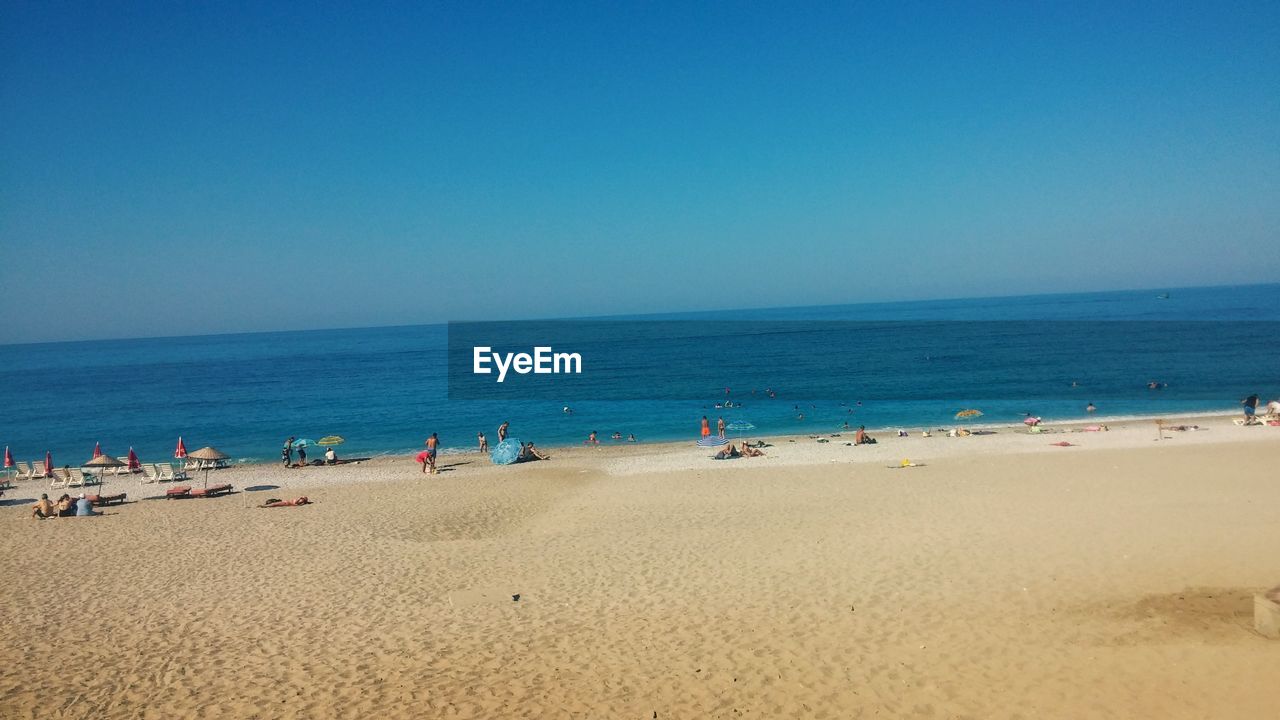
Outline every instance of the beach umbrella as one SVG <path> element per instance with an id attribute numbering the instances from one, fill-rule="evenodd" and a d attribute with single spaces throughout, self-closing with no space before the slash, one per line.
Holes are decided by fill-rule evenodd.
<path id="1" fill-rule="evenodd" d="M 507 465 L 515 463 L 519 457 L 522 449 L 522 444 L 520 440 L 515 438 L 507 438 L 499 443 L 490 451 L 491 459 L 494 464 L 501 465 Z"/>
<path id="2" fill-rule="evenodd" d="M 1029 416 L 1023 419 L 1024 424 L 1028 426 L 1033 426 L 1037 425 L 1041 422 L 1041 418 L 1033 416 Z"/>
<path id="3" fill-rule="evenodd" d="M 185 445 L 181 436 L 180 436 L 175 450 L 174 457 L 178 459 L 186 458 L 188 455 Z"/>
<path id="4" fill-rule="evenodd" d="M 975 409 L 964 409 L 955 414 L 955 419 L 965 419 L 977 417 L 981 417 L 983 415 L 982 411 Z"/>
<path id="5" fill-rule="evenodd" d="M 294 441 L 294 448 L 304 448 L 308 446 L 317 444 L 316 441 L 308 439 L 298 439 Z"/>
<path id="6" fill-rule="evenodd" d="M 323 437 L 314 443 L 317 445 L 324 446 L 336 446 L 344 443 L 345 439 L 340 436 L 334 435 Z"/>
<path id="7" fill-rule="evenodd" d="M 100 447 L 100 443 L 95 443 L 95 447 L 93 453 L 93 457 L 96 458 L 103 454 Z"/>
<path id="8" fill-rule="evenodd" d="M 726 425 L 726 430 L 731 432 L 737 434 L 740 440 L 744 439 L 744 434 L 750 430 L 754 430 L 756 426 L 750 422 L 742 420 L 736 420 Z"/>
<path id="9" fill-rule="evenodd" d="M 141 464 L 139 459 L 132 446 L 130 447 L 128 455 L 127 467 L 130 472 L 133 472 L 141 469 Z"/>
<path id="10" fill-rule="evenodd" d="M 697 445 L 704 447 L 713 447 L 722 446 L 728 443 L 728 439 L 715 436 L 709 436 L 698 439 Z"/>
<path id="11" fill-rule="evenodd" d="M 219 460 L 224 460 L 230 457 L 210 445 L 189 454 L 189 457 L 200 461 L 204 467 L 204 486 L 207 488 L 208 473 L 213 463 Z"/>
<path id="12" fill-rule="evenodd" d="M 52 477 L 53 469 L 51 451 L 47 451 L 45 461 L 45 477 Z"/>
<path id="13" fill-rule="evenodd" d="M 126 465 L 116 458 L 104 453 L 100 453 L 82 466 L 89 468 L 98 468 L 103 469 L 96 473 L 99 485 L 98 494 L 101 496 L 106 494 L 104 492 L 106 477 L 105 469 L 120 467 Z"/>

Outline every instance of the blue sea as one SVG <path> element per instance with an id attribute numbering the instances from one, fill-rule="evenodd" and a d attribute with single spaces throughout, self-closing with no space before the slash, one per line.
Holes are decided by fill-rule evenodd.
<path id="1" fill-rule="evenodd" d="M 751 436 L 839 432 L 846 423 L 874 428 L 947 427 L 960 409 L 981 408 L 983 424 L 1018 423 L 1029 412 L 1050 421 L 1085 418 L 1085 405 L 1096 404 L 1098 418 L 1234 411 L 1245 395 L 1280 396 L 1275 347 L 1280 319 L 1280 284 L 752 310 L 601 319 L 579 323 L 576 340 L 609 353 L 608 371 L 585 369 L 581 386 L 504 385 L 502 398 L 483 399 L 449 381 L 449 326 L 434 325 L 0 346 L 0 444 L 11 447 L 17 460 L 39 460 L 50 450 L 57 465 L 87 462 L 96 443 L 115 456 L 134 448 L 146 463 L 170 459 L 179 435 L 189 450 L 212 444 L 239 461 L 276 461 L 284 437 L 344 436 L 340 454 L 349 457 L 415 452 L 431 432 L 439 432 L 445 451 L 474 448 L 478 430 L 494 441 L 498 424 L 509 420 L 513 436 L 548 446 L 577 444 L 594 429 L 605 443 L 615 431 L 643 442 L 694 439 L 702 416 L 751 423 Z"/>

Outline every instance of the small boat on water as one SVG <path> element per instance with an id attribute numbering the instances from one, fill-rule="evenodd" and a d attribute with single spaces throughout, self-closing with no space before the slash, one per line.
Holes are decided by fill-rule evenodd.
<path id="1" fill-rule="evenodd" d="M 1170 298 L 1170 294 L 1168 293 L 1163 293 L 1155 297 L 1158 299 L 1166 300 Z"/>

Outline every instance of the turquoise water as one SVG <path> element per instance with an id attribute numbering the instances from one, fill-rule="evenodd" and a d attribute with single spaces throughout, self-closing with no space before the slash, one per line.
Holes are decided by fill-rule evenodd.
<path id="1" fill-rule="evenodd" d="M 702 415 L 752 422 L 754 435 L 835 432 L 846 422 L 872 427 L 943 427 L 961 407 L 981 407 L 986 423 L 1018 422 L 1028 412 L 1050 419 L 1083 418 L 1089 401 L 1106 417 L 1234 410 L 1244 395 L 1280 396 L 1280 378 L 1273 360 L 1280 285 L 1221 288 L 1148 291 L 694 313 L 622 319 L 666 322 L 633 326 L 680 328 L 663 336 L 617 340 L 619 322 L 598 323 L 603 335 L 586 344 L 611 355 L 609 371 L 588 371 L 584 386 L 530 386 L 502 400 L 461 400 L 467 393 L 447 382 L 448 332 L 444 325 L 0 346 L 0 444 L 9 445 L 18 460 L 42 459 L 48 449 L 58 465 L 85 462 L 97 441 L 111 454 L 123 455 L 132 445 L 146 462 L 169 458 L 180 434 L 189 449 L 213 444 L 239 460 L 276 460 L 284 437 L 345 436 L 341 455 L 364 456 L 415 451 L 431 431 L 439 432 L 445 449 L 473 448 L 477 430 L 494 439 L 499 422 L 510 421 L 513 435 L 545 445 L 577 443 L 595 429 L 605 441 L 615 431 L 647 441 L 693 438 Z M 716 408 L 727 385 L 738 408 Z M 1162 391 L 1147 390 L 1149 379 L 1169 383 Z"/>

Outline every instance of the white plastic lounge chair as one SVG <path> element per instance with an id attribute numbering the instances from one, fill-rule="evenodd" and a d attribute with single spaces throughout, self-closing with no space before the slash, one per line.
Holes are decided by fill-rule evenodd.
<path id="1" fill-rule="evenodd" d="M 160 481 L 160 474 L 155 464 L 141 464 L 142 477 L 139 479 L 140 484 L 154 483 Z"/>
<path id="2" fill-rule="evenodd" d="M 68 487 L 71 480 L 71 476 L 69 472 L 65 475 L 55 470 L 50 481 L 50 489 L 64 488 Z"/>
<path id="3" fill-rule="evenodd" d="M 176 475 L 173 467 L 168 464 L 156 464 L 155 467 L 158 481 L 163 482 L 172 481 L 176 479 Z"/>
<path id="4" fill-rule="evenodd" d="M 33 461 L 32 466 L 32 478 L 44 478 L 50 476 L 43 461 Z"/>
<path id="5" fill-rule="evenodd" d="M 124 464 L 113 469 L 115 475 L 119 475 L 130 474 L 132 471 L 128 468 L 129 462 L 127 455 L 126 457 L 118 457 L 115 459 Z"/>
<path id="6" fill-rule="evenodd" d="M 17 479 L 24 480 L 29 480 L 36 479 L 32 468 L 30 464 L 23 462 L 18 462 L 14 464 L 17 471 Z"/>

